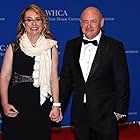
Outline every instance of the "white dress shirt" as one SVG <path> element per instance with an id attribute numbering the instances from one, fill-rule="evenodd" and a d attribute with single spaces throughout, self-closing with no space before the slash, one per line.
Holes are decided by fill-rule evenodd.
<path id="1" fill-rule="evenodd" d="M 98 46 L 96 46 L 91 43 L 86 44 L 82 43 L 80 55 L 79 61 L 81 68 L 82 72 L 85 82 L 87 81 L 91 68 L 92 64 L 94 60 L 94 59 Z M 97 40 L 98 43 L 98 45 L 101 37 L 102 32 L 100 31 L 98 35 L 94 38 L 90 40 L 88 38 L 87 39 L 85 35 L 83 35 L 83 39 L 90 41 Z M 86 92 L 84 95 L 84 101 L 82 102 L 86 103 Z"/>

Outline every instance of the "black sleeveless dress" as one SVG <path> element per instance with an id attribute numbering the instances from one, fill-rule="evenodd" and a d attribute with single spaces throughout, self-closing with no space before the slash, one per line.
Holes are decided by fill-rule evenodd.
<path id="1" fill-rule="evenodd" d="M 49 113 L 51 109 L 51 105 L 52 105 L 49 99 L 46 99 L 45 103 L 42 105 L 40 105 L 40 92 L 39 88 L 35 88 L 33 85 L 33 82 L 26 80 L 21 79 L 23 80 L 18 79 L 18 81 L 10 83 L 8 96 L 9 98 L 9 103 L 13 105 L 19 112 L 18 116 L 13 118 L 4 116 L 3 118 L 3 122 L 4 140 L 50 140 L 51 138 L 51 122 L 49 117 Z M 19 48 L 14 52 L 13 57 L 13 75 L 16 73 L 17 74 L 27 76 L 27 77 L 32 75 L 34 62 L 34 58 L 30 57 L 25 54 Z M 13 76 L 11 81 L 16 81 L 12 79 L 16 78 Z"/>

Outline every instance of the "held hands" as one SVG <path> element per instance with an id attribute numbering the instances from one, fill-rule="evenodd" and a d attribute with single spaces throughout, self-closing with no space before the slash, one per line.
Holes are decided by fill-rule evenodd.
<path id="1" fill-rule="evenodd" d="M 61 108 L 58 106 L 52 106 L 52 109 L 51 109 L 49 117 L 50 117 L 52 121 L 57 122 L 57 123 L 61 121 L 63 117 L 62 116 Z"/>
<path id="2" fill-rule="evenodd" d="M 10 104 L 5 104 L 7 105 L 3 105 L 4 114 L 8 117 L 16 117 L 18 114 L 19 113 L 14 106 Z"/>

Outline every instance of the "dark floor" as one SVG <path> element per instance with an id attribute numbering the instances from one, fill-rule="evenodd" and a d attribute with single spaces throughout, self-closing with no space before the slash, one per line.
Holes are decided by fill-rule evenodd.
<path id="1" fill-rule="evenodd" d="M 120 131 L 119 140 L 140 140 L 140 125 L 134 125 L 130 124 L 132 125 L 120 125 L 119 127 Z M 59 129 L 54 129 L 52 135 L 52 140 L 74 140 L 74 138 L 73 129 L 71 128 L 63 128 Z"/>
<path id="2" fill-rule="evenodd" d="M 120 137 L 119 135 L 120 139 L 118 140 L 140 140 L 140 125 L 134 125 L 130 124 L 132 125 L 123 125 L 119 126 L 120 130 Z M 53 128 L 52 131 L 52 140 L 74 140 L 73 128 L 69 127 L 65 127 L 67 128 Z M 2 136 L 2 132 L 0 135 L 0 140 L 3 140 Z"/>

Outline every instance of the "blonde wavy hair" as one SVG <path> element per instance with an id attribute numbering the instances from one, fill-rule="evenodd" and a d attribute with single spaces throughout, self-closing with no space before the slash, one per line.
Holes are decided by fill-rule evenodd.
<path id="1" fill-rule="evenodd" d="M 18 24 L 17 34 L 15 44 L 14 46 L 17 46 L 19 44 L 19 40 L 22 35 L 24 34 L 25 30 L 24 26 L 23 25 L 25 14 L 28 10 L 30 10 L 34 12 L 39 15 L 42 21 L 43 27 L 44 27 L 42 31 L 42 33 L 45 37 L 45 38 L 49 39 L 53 39 L 52 33 L 50 32 L 49 28 L 48 17 L 45 12 L 45 11 L 41 9 L 42 8 L 34 4 L 32 4 L 30 5 L 23 10 L 20 16 L 20 20 Z"/>

